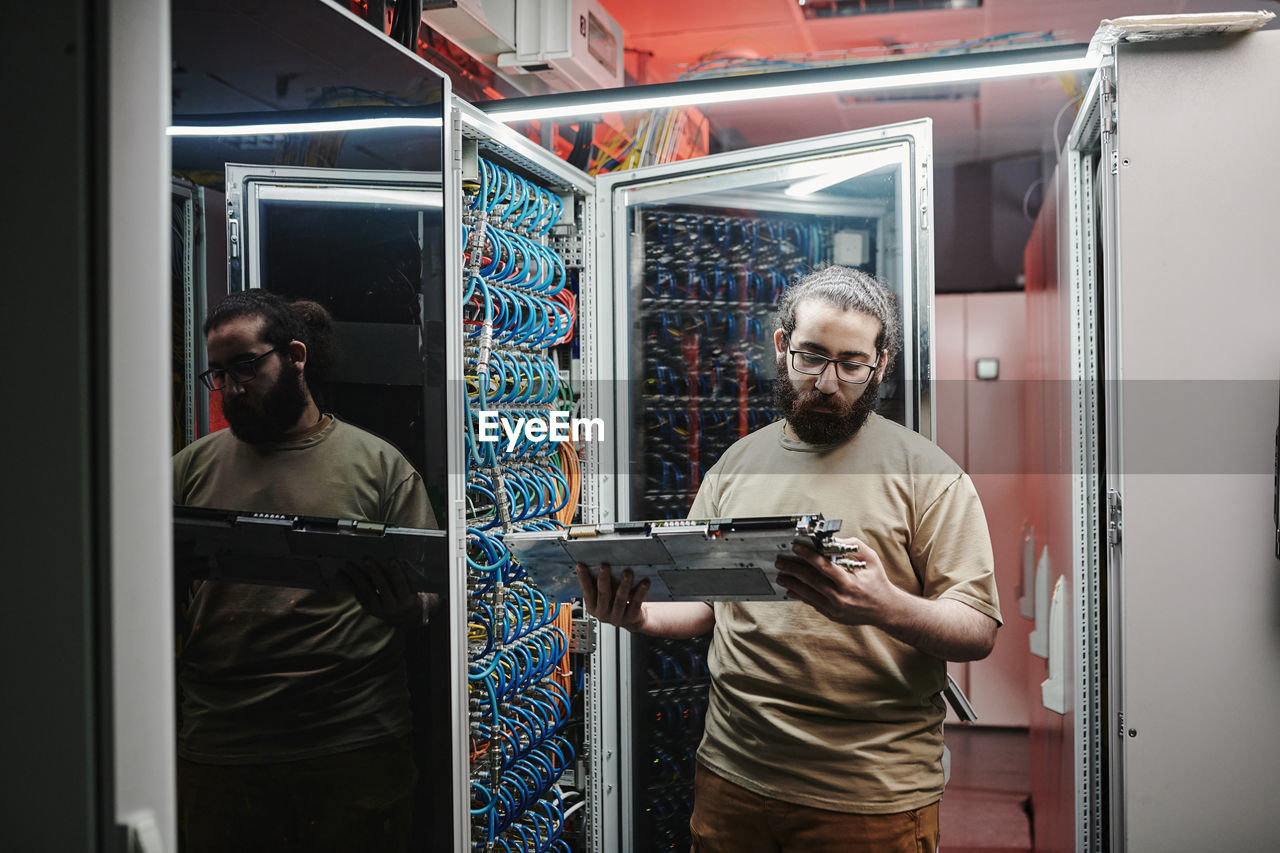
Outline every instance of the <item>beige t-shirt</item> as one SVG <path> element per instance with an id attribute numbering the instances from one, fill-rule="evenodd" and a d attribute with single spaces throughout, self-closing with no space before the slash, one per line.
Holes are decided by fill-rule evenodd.
<path id="1" fill-rule="evenodd" d="M 710 655 L 712 682 L 705 734 L 697 758 L 718 774 L 756 793 L 786 801 L 841 812 L 881 814 L 915 809 L 938 801 L 943 791 L 942 744 L 944 662 L 896 640 L 877 628 L 838 626 L 801 602 L 715 603 L 715 626 Z M 969 478 L 933 442 L 874 414 L 846 444 L 821 449 L 786 436 L 779 421 L 735 443 L 706 475 L 689 515 L 693 518 L 781 515 L 818 512 L 843 521 L 841 536 L 858 536 L 879 555 L 893 584 L 929 599 L 955 598 L 1000 622 L 990 542 L 981 504 Z"/>
<path id="2" fill-rule="evenodd" d="M 332 590 L 295 589 L 225 582 L 205 582 L 198 585 L 188 616 L 187 635 L 178 670 L 184 698 L 177 752 L 186 759 L 208 763 L 269 763 L 328 754 L 402 736 L 412 730 L 402 640 L 394 627 L 366 613 L 352 595 Z M 223 429 L 186 447 L 173 458 L 174 502 L 188 506 L 366 520 L 422 529 L 437 527 L 419 475 L 393 446 L 367 432 L 326 415 L 330 419 L 318 433 L 298 441 L 264 446 L 249 445 Z"/>

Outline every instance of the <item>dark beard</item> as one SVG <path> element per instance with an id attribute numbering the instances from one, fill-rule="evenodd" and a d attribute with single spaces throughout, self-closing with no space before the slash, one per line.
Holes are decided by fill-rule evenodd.
<path id="1" fill-rule="evenodd" d="M 261 400 L 251 399 L 244 393 L 224 403 L 224 414 L 233 433 L 238 439 L 251 444 L 277 443 L 284 440 L 287 432 L 296 425 L 307 405 L 307 399 L 300 378 L 301 370 L 286 360 L 275 385 Z"/>
<path id="2" fill-rule="evenodd" d="M 782 412 L 798 439 L 812 445 L 831 445 L 843 443 L 856 434 L 877 406 L 880 377 L 874 374 L 865 385 L 863 394 L 851 404 L 844 404 L 833 395 L 826 395 L 812 389 L 802 394 L 794 386 L 789 378 L 785 355 L 777 358 L 777 374 L 773 387 L 775 406 Z M 813 411 L 816 404 L 835 409 L 833 413 Z"/>

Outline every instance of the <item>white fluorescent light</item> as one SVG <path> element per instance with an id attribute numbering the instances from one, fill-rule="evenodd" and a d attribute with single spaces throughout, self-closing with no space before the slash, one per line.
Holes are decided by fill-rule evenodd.
<path id="1" fill-rule="evenodd" d="M 1097 60 L 1082 56 L 1077 58 L 994 64 L 983 66 L 903 73 L 863 78 L 853 78 L 781 85 L 753 85 L 750 81 L 751 75 L 744 75 L 741 86 L 713 92 L 658 95 L 648 98 L 607 97 L 595 102 L 522 108 L 517 103 L 505 110 L 500 102 L 485 107 L 486 114 L 499 122 L 508 122 L 572 116 L 590 116 L 606 113 L 735 102 L 754 99 L 862 91 L 1045 75 L 1089 70 L 1096 67 Z"/>
<path id="2" fill-rule="evenodd" d="M 844 158 L 832 168 L 814 176 L 798 181 L 787 188 L 784 192 L 788 197 L 805 197 L 826 188 L 869 173 L 886 166 L 899 165 L 903 159 L 903 153 L 895 147 L 860 153 Z"/>
<path id="3" fill-rule="evenodd" d="M 399 189 L 353 186 L 314 186 L 259 184 L 258 198 L 265 201 L 302 201 L 316 203 L 348 203 L 418 207 L 442 207 L 441 191 L 430 189 Z"/>
<path id="4" fill-rule="evenodd" d="M 442 126 L 441 118 L 405 118 L 386 117 L 374 118 L 305 122 L 248 124 L 244 125 L 176 125 L 168 127 L 166 131 L 168 136 L 201 137 L 243 136 L 316 133 L 391 128 L 438 128 Z"/>

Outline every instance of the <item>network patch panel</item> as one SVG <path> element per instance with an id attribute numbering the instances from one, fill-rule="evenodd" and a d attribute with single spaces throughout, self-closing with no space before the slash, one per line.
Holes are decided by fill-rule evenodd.
<path id="1" fill-rule="evenodd" d="M 571 852 L 565 819 L 583 792 L 563 789 L 562 778 L 574 767 L 579 747 L 565 734 L 581 685 L 570 667 L 569 640 L 572 616 L 569 606 L 551 600 L 529 581 L 503 544 L 503 535 L 514 530 L 546 529 L 572 520 L 576 507 L 579 458 L 572 444 L 518 434 L 491 439 L 481 421 L 514 421 L 572 408 L 574 397 L 554 358 L 554 349 L 571 343 L 575 329 L 574 275 L 549 238 L 563 211 L 560 197 L 514 171 L 485 158 L 478 158 L 476 179 L 464 185 L 463 258 L 466 413 L 467 582 L 472 842 L 476 851 Z"/>

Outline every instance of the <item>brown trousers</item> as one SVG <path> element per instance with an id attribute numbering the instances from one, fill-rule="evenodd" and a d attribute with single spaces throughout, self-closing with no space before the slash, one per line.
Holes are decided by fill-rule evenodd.
<path id="1" fill-rule="evenodd" d="M 398 740 L 311 759 L 282 763 L 247 765 L 214 765 L 178 760 L 178 798 L 180 851 L 193 853 L 406 853 L 412 829 L 413 795 L 417 777 L 408 736 Z"/>
<path id="2" fill-rule="evenodd" d="M 789 803 L 757 794 L 726 780 L 699 764 L 696 769 L 693 813 L 690 826 L 693 840 L 691 853 L 936 853 L 939 837 L 938 802 L 909 812 L 879 815 L 843 813 Z"/>

